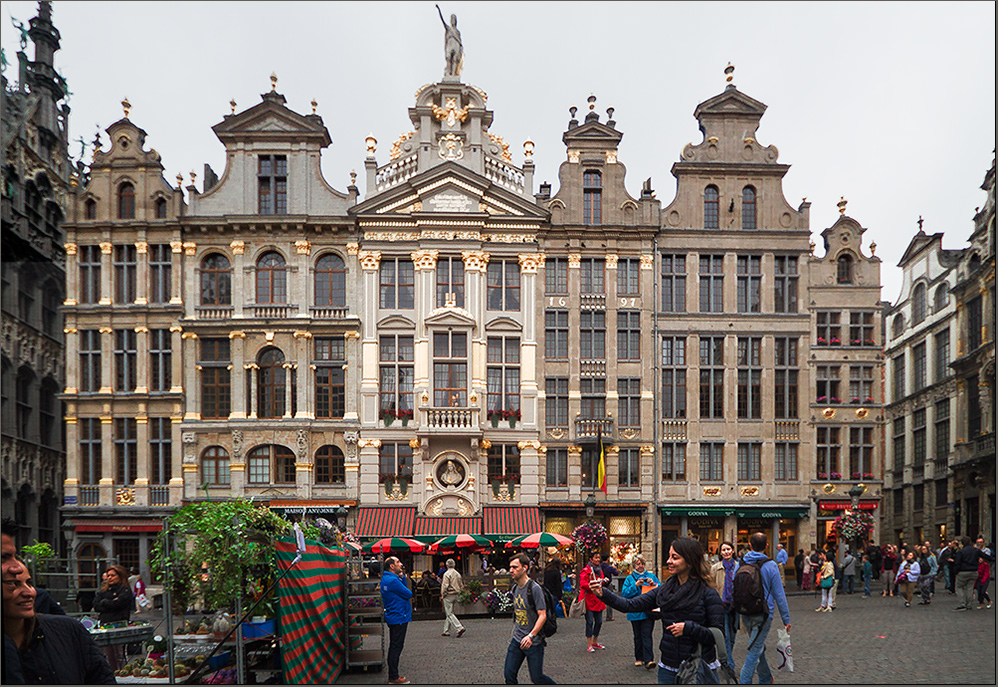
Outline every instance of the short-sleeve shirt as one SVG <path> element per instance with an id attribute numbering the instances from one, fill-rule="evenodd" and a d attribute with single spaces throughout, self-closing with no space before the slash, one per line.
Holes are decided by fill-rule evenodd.
<path id="1" fill-rule="evenodd" d="M 537 609 L 543 609 L 547 607 L 541 586 L 529 580 L 523 588 L 514 582 L 512 589 L 513 599 L 513 626 L 512 639 L 518 643 L 525 637 L 530 634 L 538 619 Z M 536 644 L 543 641 L 543 635 L 533 638 L 533 643 Z M 532 594 L 534 604 L 531 604 L 529 598 Z"/>

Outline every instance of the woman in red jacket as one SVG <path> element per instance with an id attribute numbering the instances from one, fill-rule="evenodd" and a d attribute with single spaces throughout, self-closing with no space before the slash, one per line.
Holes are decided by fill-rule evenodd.
<path id="1" fill-rule="evenodd" d="M 597 550 L 591 554 L 588 564 L 580 571 L 580 599 L 584 602 L 586 623 L 586 635 L 588 642 L 587 651 L 592 652 L 606 648 L 598 642 L 598 636 L 601 628 L 603 611 L 606 607 L 605 603 L 589 589 L 589 581 L 595 578 L 602 578 L 604 586 L 609 580 L 602 575 L 601 556 Z"/>

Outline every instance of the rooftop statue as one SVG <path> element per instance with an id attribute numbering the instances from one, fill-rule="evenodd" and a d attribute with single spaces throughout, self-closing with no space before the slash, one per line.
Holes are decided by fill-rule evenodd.
<path id="1" fill-rule="evenodd" d="M 444 19 L 443 14 L 438 5 L 436 5 L 442 23 L 445 29 L 445 57 L 446 63 L 445 76 L 460 76 L 463 65 L 463 46 L 460 32 L 457 27 L 457 18 L 455 14 L 451 14 L 451 22 L 449 26 Z"/>

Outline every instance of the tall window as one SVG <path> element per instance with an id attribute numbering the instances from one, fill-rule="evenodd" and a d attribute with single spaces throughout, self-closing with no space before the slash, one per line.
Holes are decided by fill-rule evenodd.
<path id="1" fill-rule="evenodd" d="M 601 206 L 602 182 L 600 173 L 592 170 L 586 170 L 583 175 L 583 223 L 587 225 L 597 225 L 601 224 Z"/>
<path id="2" fill-rule="evenodd" d="M 317 306 L 341 308 L 346 307 L 346 269 L 344 261 L 340 256 L 333 254 L 326 254 L 317 261 L 315 269 L 315 302 Z"/>
<path id="3" fill-rule="evenodd" d="M 591 258 L 583 258 L 580 263 L 580 289 L 582 293 L 605 293 L 605 262 L 603 259 Z"/>
<path id="4" fill-rule="evenodd" d="M 118 188 L 118 219 L 134 219 L 136 208 L 134 186 L 128 182 L 124 182 Z"/>
<path id="5" fill-rule="evenodd" d="M 495 336 L 487 339 L 487 374 L 488 410 L 520 410 L 520 338 Z"/>
<path id="6" fill-rule="evenodd" d="M 345 369 L 346 362 L 345 349 L 345 339 L 341 337 L 316 337 L 314 341 L 315 363 L 315 414 L 317 418 L 342 418 L 345 413 Z"/>
<path id="7" fill-rule="evenodd" d="M 154 485 L 168 485 L 172 477 L 172 451 L 171 420 L 167 417 L 149 418 L 150 452 L 150 483 Z"/>
<path id="8" fill-rule="evenodd" d="M 434 406 L 442 407 L 467 407 L 467 390 L 468 386 L 467 371 L 467 333 L 447 331 L 433 333 Z"/>
<path id="9" fill-rule="evenodd" d="M 168 205 L 166 199 L 162 198 L 158 198 L 155 202 L 155 219 L 166 219 L 168 212 Z"/>
<path id="10" fill-rule="evenodd" d="M 285 358 L 283 352 L 276 348 L 268 348 L 260 353 L 257 363 L 259 368 L 257 372 L 258 378 L 257 392 L 258 418 L 276 418 L 284 415 L 286 408 L 286 390 L 288 370 L 284 368 Z"/>
<path id="11" fill-rule="evenodd" d="M 746 186 L 742 192 L 742 228 L 746 230 L 753 230 L 757 228 L 756 215 L 756 194 L 755 189 L 751 186 Z"/>
<path id="12" fill-rule="evenodd" d="M 413 410 L 414 358 L 414 340 L 412 336 L 398 335 L 381 335 L 379 342 L 380 388 L 380 400 L 379 405 L 381 410 Z"/>
<path id="13" fill-rule="evenodd" d="M 275 251 L 270 251 L 261 256 L 257 263 L 256 272 L 256 304 L 283 304 L 287 302 L 287 279 L 286 264 L 283 256 Z"/>
<path id="14" fill-rule="evenodd" d="M 518 484 L 520 480 L 520 455 L 516 444 L 493 444 L 488 450 L 487 460 L 488 464 L 488 476 L 490 484 L 496 480 L 511 481 Z"/>
<path id="15" fill-rule="evenodd" d="M 61 317 L 58 309 L 62 305 L 61 290 L 58 284 L 53 281 L 49 281 L 43 287 L 43 291 L 41 297 L 41 319 L 42 331 L 49 336 L 54 338 L 58 337 L 61 330 Z"/>
<path id="16" fill-rule="evenodd" d="M 293 484 L 296 480 L 295 474 L 294 455 L 289 448 L 279 445 L 263 445 L 252 449 L 248 454 L 248 483 L 252 485 L 260 485 L 272 483 L 281 484 Z M 271 466 L 273 466 L 273 474 L 271 474 Z"/>
<path id="17" fill-rule="evenodd" d="M 913 385 L 912 391 L 917 392 L 926 386 L 927 377 L 926 341 L 924 341 L 912 347 Z"/>
<path id="18" fill-rule="evenodd" d="M 567 265 L 567 258 L 546 258 L 545 265 L 545 294 L 568 294 Z"/>
<path id="19" fill-rule="evenodd" d="M 564 428 L 568 426 L 568 379 L 561 377 L 546 377 L 545 382 L 545 424 L 550 427 Z"/>
<path id="20" fill-rule="evenodd" d="M 850 315 L 849 343 L 853 346 L 871 346 L 875 345 L 874 334 L 874 313 L 871 311 L 852 311 Z"/>
<path id="21" fill-rule="evenodd" d="M 798 339 L 790 337 L 776 337 L 775 341 L 774 400 L 775 419 L 789 419 L 799 417 L 798 402 Z"/>
<path id="22" fill-rule="evenodd" d="M 567 487 L 568 460 L 567 455 L 567 449 L 563 448 L 549 448 L 546 453 L 546 486 L 551 487 Z"/>
<path id="23" fill-rule="evenodd" d="M 920 282 L 913 288 L 912 303 L 912 324 L 916 325 L 925 320 L 927 313 L 927 289 L 925 283 Z"/>
<path id="24" fill-rule="evenodd" d="M 17 436 L 28 439 L 34 405 L 31 398 L 31 394 L 35 381 L 35 376 L 28 367 L 22 367 L 17 376 L 15 393 L 16 397 L 16 418 Z"/>
<path id="25" fill-rule="evenodd" d="M 820 311 L 816 312 L 817 332 L 816 342 L 818 346 L 841 345 L 841 326 L 840 321 L 841 313 L 837 311 Z"/>
<path id="26" fill-rule="evenodd" d="M 114 331 L 115 348 L 113 352 L 115 363 L 115 390 L 120 391 L 134 391 L 136 387 L 137 355 L 136 332 L 132 329 L 120 329 Z"/>
<path id="27" fill-rule="evenodd" d="M 315 455 L 315 484 L 345 484 L 345 458 L 341 450 L 333 445 L 325 445 L 318 450 Z"/>
<path id="28" fill-rule="evenodd" d="M 581 417 L 584 419 L 606 419 L 606 386 L 604 378 L 582 378 L 580 382 L 581 406 Z"/>
<path id="29" fill-rule="evenodd" d="M 796 481 L 798 478 L 798 460 L 799 444 L 786 442 L 778 442 L 775 444 L 774 465 L 775 469 L 774 474 L 775 481 Z"/>
<path id="30" fill-rule="evenodd" d="M 33 324 L 33 314 L 35 302 L 34 291 L 36 287 L 35 283 L 35 276 L 30 269 L 22 269 L 18 281 L 18 314 L 21 320 L 26 323 Z"/>
<path id="31" fill-rule="evenodd" d="M 580 312 L 580 358 L 585 359 L 605 359 L 606 355 L 605 347 L 606 335 L 605 319 L 606 315 L 605 311 L 585 310 Z"/>
<path id="32" fill-rule="evenodd" d="M 948 398 L 935 402 L 934 411 L 935 447 L 934 454 L 935 461 L 945 465 L 948 461 L 948 457 L 950 450 L 950 402 Z"/>
<path id="33" fill-rule="evenodd" d="M 981 425 L 982 411 L 980 401 L 980 388 L 978 384 L 979 375 L 973 375 L 967 379 L 967 419 L 968 435 L 975 438 L 981 431 Z"/>
<path id="34" fill-rule="evenodd" d="M 399 443 L 383 442 L 379 453 L 379 469 L 382 476 L 389 476 L 400 478 L 411 479 L 413 462 L 412 449 L 408 443 Z"/>
<path id="35" fill-rule="evenodd" d="M 636 296 L 640 295 L 640 258 L 619 258 L 617 265 L 617 296 Z"/>
<path id="36" fill-rule="evenodd" d="M 88 220 L 92 220 L 96 219 L 96 209 L 97 205 L 94 199 L 91 198 L 86 200 L 85 205 L 85 209 L 84 218 Z"/>
<path id="37" fill-rule="evenodd" d="M 663 482 L 686 481 L 686 443 L 665 443 L 662 447 L 662 478 Z"/>
<path id="38" fill-rule="evenodd" d="M 215 253 L 205 257 L 201 264 L 200 285 L 201 283 L 201 305 L 231 305 L 231 292 L 232 274 L 229 260 L 223 255 Z"/>
<path id="39" fill-rule="evenodd" d="M 172 263 L 171 247 L 167 244 L 150 244 L 149 249 L 149 273 L 150 279 L 149 283 L 150 291 L 149 302 L 154 303 L 168 303 L 171 297 Z"/>
<path id="40" fill-rule="evenodd" d="M 229 454 L 225 449 L 219 446 L 211 446 L 204 451 L 201 462 L 201 478 L 202 482 L 211 486 L 230 486 L 230 475 Z"/>
<path id="41" fill-rule="evenodd" d="M 934 298 L 934 312 L 941 312 L 948 305 L 948 285 L 944 283 L 936 288 Z"/>
<path id="42" fill-rule="evenodd" d="M 874 441 L 873 436 L 873 427 L 868 426 L 850 427 L 849 457 L 850 463 L 850 476 L 852 480 L 871 479 L 873 472 L 873 465 L 872 461 Z"/>
<path id="43" fill-rule="evenodd" d="M 700 312 L 723 312 L 723 255 L 700 255 L 699 279 L 700 301 Z"/>
<path id="44" fill-rule="evenodd" d="M 738 452 L 737 457 L 737 477 L 739 482 L 752 481 L 761 481 L 761 443 L 751 443 L 739 442 L 737 448 Z"/>
<path id="45" fill-rule="evenodd" d="M 700 417 L 704 419 L 722 419 L 724 415 L 724 385 L 723 381 L 724 371 L 724 337 L 714 337 L 700 336 Z"/>
<path id="46" fill-rule="evenodd" d="M 81 458 L 80 473 L 81 485 L 98 485 L 102 477 L 102 435 L 101 422 L 99 418 L 80 418 L 78 421 L 80 453 Z"/>
<path id="47" fill-rule="evenodd" d="M 837 260 L 837 282 L 840 284 L 849 284 L 853 283 L 853 257 L 848 253 L 842 253 Z"/>
<path id="48" fill-rule="evenodd" d="M 912 502 L 914 511 L 922 511 L 924 507 L 924 484 L 915 484 L 912 491 L 913 495 Z"/>
<path id="49" fill-rule="evenodd" d="M 170 390 L 172 385 L 172 349 L 171 332 L 167 329 L 151 329 L 149 333 L 150 375 L 150 391 L 158 391 L 165 392 Z"/>
<path id="50" fill-rule="evenodd" d="M 934 338 L 935 344 L 935 381 L 939 382 L 947 378 L 950 374 L 949 366 L 950 358 L 950 334 L 948 328 L 936 334 Z"/>
<path id="51" fill-rule="evenodd" d="M 620 448 L 618 455 L 618 485 L 621 487 L 637 487 L 641 486 L 640 477 L 640 450 L 637 448 Z"/>
<path id="52" fill-rule="evenodd" d="M 821 404 L 828 403 L 841 403 L 840 386 L 840 365 L 818 365 L 816 368 L 816 402 Z"/>
<path id="53" fill-rule="evenodd" d="M 95 303 L 100 300 L 100 273 L 101 267 L 100 246 L 80 246 L 78 252 L 80 257 L 78 264 L 80 272 L 80 304 Z"/>
<path id="54" fill-rule="evenodd" d="M 784 256 L 778 255 L 774 257 L 775 265 L 775 312 L 782 313 L 792 313 L 797 312 L 798 286 L 799 273 L 798 268 L 798 258 L 794 256 Z"/>
<path id="55" fill-rule="evenodd" d="M 905 355 L 902 351 L 901 353 L 893 357 L 892 361 L 893 379 L 893 400 L 898 401 L 906 395 L 905 372 Z"/>
<path id="56" fill-rule="evenodd" d="M 51 378 L 46 378 L 42 383 L 39 390 L 39 437 L 42 444 L 48 446 L 58 447 L 61 433 L 56 422 L 58 402 L 57 395 L 60 391 L 55 381 Z"/>
<path id="57" fill-rule="evenodd" d="M 817 442 L 817 476 L 818 480 L 835 479 L 834 475 L 840 475 L 839 464 L 840 448 L 839 427 L 820 426 L 816 428 Z"/>
<path id="58" fill-rule="evenodd" d="M 133 485 L 137 476 L 137 443 L 136 422 L 134 418 L 115 418 L 114 423 L 114 431 L 115 479 L 115 484 L 126 485 Z"/>
<path id="59" fill-rule="evenodd" d="M 598 446 L 594 448 L 584 448 L 580 456 L 581 478 L 581 488 L 584 490 L 593 490 L 598 488 L 598 468 L 600 453 Z"/>
<path id="60" fill-rule="evenodd" d="M 741 255 L 737 257 L 737 307 L 739 312 L 756 313 L 761 311 L 761 256 Z"/>
<path id="61" fill-rule="evenodd" d="M 982 300 L 980 295 L 969 300 L 966 305 L 967 311 L 967 329 L 968 353 L 973 351 L 982 344 Z"/>
<path id="62" fill-rule="evenodd" d="M 914 411 L 912 415 L 912 435 L 913 457 L 913 465 L 917 467 L 924 466 L 927 455 L 926 408 L 919 408 Z"/>
<path id="63" fill-rule="evenodd" d="M 495 311 L 520 311 L 521 279 L 519 265 L 517 260 L 492 260 L 487 267 L 487 309 Z"/>
<path id="64" fill-rule="evenodd" d="M 414 266 L 412 260 L 404 258 L 388 257 L 381 260 L 379 268 L 380 298 L 380 308 L 385 309 L 414 309 Z"/>
<path id="65" fill-rule="evenodd" d="M 132 245 L 114 245 L 113 268 L 116 303 L 129 304 L 134 302 L 136 298 L 136 272 L 137 268 L 136 255 L 136 247 Z"/>
<path id="66" fill-rule="evenodd" d="M 662 310 L 666 312 L 686 312 L 685 300 L 686 278 L 686 255 L 664 254 L 662 258 Z"/>
<path id="67" fill-rule="evenodd" d="M 874 367 L 869 365 L 853 365 L 849 367 L 849 397 L 851 403 L 873 403 L 873 396 Z"/>
<path id="68" fill-rule="evenodd" d="M 892 328 L 892 337 L 896 339 L 902 335 L 904 331 L 905 327 L 904 314 L 899 314 L 893 319 Z"/>
<path id="69" fill-rule="evenodd" d="M 641 335 L 640 312 L 617 310 L 617 360 L 622 361 L 636 361 L 641 359 L 640 341 Z"/>
<path id="70" fill-rule="evenodd" d="M 201 415 L 203 419 L 227 418 L 231 411 L 230 362 L 230 341 L 226 338 L 200 338 L 201 354 L 199 364 L 201 380 Z"/>
<path id="71" fill-rule="evenodd" d="M 903 468 L 906 457 L 906 418 L 903 416 L 894 419 L 893 424 L 893 471 L 900 472 Z"/>
<path id="72" fill-rule="evenodd" d="M 704 229 L 719 229 L 719 192 L 716 186 L 711 185 L 706 187 L 704 194 Z"/>
<path id="73" fill-rule="evenodd" d="M 737 412 L 739 418 L 756 419 L 761 418 L 761 377 L 762 373 L 761 356 L 761 337 L 739 337 L 737 343 L 738 367 Z"/>
<path id="74" fill-rule="evenodd" d="M 545 310 L 545 359 L 550 360 L 568 360 L 568 322 L 569 314 L 567 310 Z"/>
<path id="75" fill-rule="evenodd" d="M 287 214 L 287 193 L 288 189 L 287 172 L 287 159 L 285 155 L 260 155 L 258 159 L 258 210 L 260 215 Z"/>
<path id="76" fill-rule="evenodd" d="M 465 279 L 464 264 L 461 258 L 455 257 L 442 257 L 437 260 L 436 267 L 436 307 L 444 307 L 448 300 L 453 300 L 456 307 L 464 307 Z"/>
<path id="77" fill-rule="evenodd" d="M 618 378 L 618 422 L 621 427 L 640 427 L 641 423 L 640 403 L 641 399 L 640 378 Z"/>
<path id="78" fill-rule="evenodd" d="M 97 392 L 101 387 L 102 370 L 101 365 L 101 333 L 96 329 L 82 329 L 78 330 L 79 338 L 79 392 Z"/>
<path id="79" fill-rule="evenodd" d="M 700 481 L 723 481 L 723 454 L 724 444 L 719 442 L 700 442 Z"/>
<path id="80" fill-rule="evenodd" d="M 686 418 L 686 338 L 677 336 L 667 336 L 662 338 L 662 418 Z"/>

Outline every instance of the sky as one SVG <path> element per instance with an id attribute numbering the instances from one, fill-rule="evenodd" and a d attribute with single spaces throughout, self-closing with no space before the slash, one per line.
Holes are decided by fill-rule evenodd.
<path id="1" fill-rule="evenodd" d="M 995 150 L 995 3 L 991 2 L 667 2 L 444 2 L 444 16 L 456 13 L 466 55 L 461 80 L 486 90 L 495 119 L 491 128 L 509 143 L 515 165 L 523 162 L 522 141 L 535 141 L 535 187 L 548 180 L 556 193 L 570 105 L 583 112 L 592 93 L 603 122 L 610 106 L 623 137 L 617 158 L 627 168 L 627 191 L 636 198 L 648 176 L 664 208 L 675 196 L 676 182 L 670 171 L 685 145 L 703 140 L 692 113 L 698 104 L 724 90 L 724 66 L 732 62 L 736 87 L 767 105 L 756 140 L 779 148 L 779 162 L 792 166 L 784 179 L 784 195 L 795 208 L 805 196 L 811 203 L 811 230 L 820 255 L 820 232 L 836 221 L 840 196 L 848 201 L 846 213 L 865 227 L 864 250 L 875 240 L 882 265 L 883 300 L 897 301 L 901 286 L 900 259 L 922 216 L 926 233 L 945 232 L 944 248 L 963 248 L 973 228 L 974 209 L 986 203 L 981 186 Z M 72 155 L 79 157 L 81 138 L 89 143 L 102 130 L 122 116 L 121 99 L 131 101 L 130 119 L 148 133 L 146 144 L 161 154 L 167 180 L 196 171 L 200 189 L 205 162 L 221 177 L 225 150 L 211 130 L 237 101 L 237 112 L 259 103 L 273 72 L 290 109 L 307 115 L 313 97 L 334 143 L 323 152 L 322 171 L 329 184 L 344 191 L 354 169 L 363 198 L 365 138 L 370 132 L 378 139 L 378 163 L 386 163 L 392 140 L 412 128 L 407 113 L 419 86 L 440 80 L 444 71 L 443 28 L 433 3 L 319 2 L 55 2 L 52 19 L 63 37 L 55 66 L 70 83 Z M 3 2 L 0 38 L 9 63 L 6 78 L 16 82 L 17 33 L 10 18 L 27 23 L 36 13 L 36 2 Z"/>

